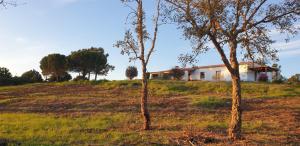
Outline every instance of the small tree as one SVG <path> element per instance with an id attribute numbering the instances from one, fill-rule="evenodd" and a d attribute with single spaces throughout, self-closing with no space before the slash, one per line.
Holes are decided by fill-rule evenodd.
<path id="1" fill-rule="evenodd" d="M 148 89 L 147 66 L 151 56 L 154 51 L 155 46 L 157 38 L 158 28 L 158 24 L 160 13 L 160 0 L 157 0 L 156 10 L 155 15 L 153 18 L 154 29 L 153 32 L 153 36 L 151 39 L 149 32 L 146 28 L 146 17 L 144 9 L 143 0 L 121 0 L 126 6 L 130 7 L 132 11 L 129 15 L 133 14 L 132 15 L 131 23 L 133 28 L 125 32 L 124 40 L 118 41 L 114 46 L 121 49 L 121 54 L 127 54 L 130 61 L 135 60 L 140 60 L 142 68 L 142 87 L 141 106 L 141 110 L 142 116 L 144 120 L 143 129 L 148 131 L 150 128 L 150 115 L 148 109 Z M 147 50 L 146 45 L 150 43 L 150 47 Z M 134 5 L 130 5 L 130 3 L 133 4 Z"/>
<path id="2" fill-rule="evenodd" d="M 186 72 L 182 69 L 178 67 L 175 67 L 171 69 L 170 74 L 173 78 L 177 80 L 181 80 L 185 73 Z"/>
<path id="3" fill-rule="evenodd" d="M 41 75 L 38 71 L 34 70 L 29 70 L 31 71 L 28 71 L 22 74 L 21 77 L 25 82 L 30 83 L 35 83 L 42 82 L 43 80 Z"/>
<path id="4" fill-rule="evenodd" d="M 289 83 L 300 83 L 300 74 L 297 74 L 292 76 L 286 81 Z"/>
<path id="5" fill-rule="evenodd" d="M 134 66 L 129 66 L 126 70 L 125 74 L 128 79 L 132 80 L 134 78 L 138 76 L 138 71 L 136 67 Z"/>
<path id="6" fill-rule="evenodd" d="M 43 75 L 48 76 L 54 77 L 57 80 L 55 81 L 59 81 L 59 77 L 64 76 L 66 72 L 68 67 L 67 60 L 66 56 L 65 55 L 57 54 L 51 54 L 43 58 L 40 62 L 40 67 L 42 71 Z"/>
<path id="7" fill-rule="evenodd" d="M 12 79 L 12 75 L 9 70 L 9 69 L 2 67 L 0 67 L 0 86 L 3 85 L 9 85 L 10 84 Z"/>

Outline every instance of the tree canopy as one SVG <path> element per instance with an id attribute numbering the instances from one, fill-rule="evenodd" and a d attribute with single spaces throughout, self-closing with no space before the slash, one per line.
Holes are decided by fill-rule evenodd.
<path id="1" fill-rule="evenodd" d="M 31 71 L 28 71 L 22 74 L 21 77 L 21 78 L 28 83 L 33 83 L 42 82 L 43 80 L 42 76 L 41 75 L 38 71 L 34 70 L 29 70 Z"/>
<path id="2" fill-rule="evenodd" d="M 9 69 L 2 67 L 0 67 L 0 85 L 7 85 L 11 82 L 12 78 L 12 74 L 10 73 Z"/>
<path id="3" fill-rule="evenodd" d="M 185 73 L 186 72 L 182 69 L 178 67 L 175 67 L 171 69 L 170 74 L 173 78 L 177 80 L 181 80 L 183 76 Z"/>
<path id="4" fill-rule="evenodd" d="M 193 63 L 198 55 L 207 51 L 212 48 L 216 49 L 226 67 L 230 73 L 232 78 L 232 107 L 231 122 L 229 128 L 229 135 L 231 139 L 241 139 L 242 114 L 241 93 L 239 65 L 239 58 L 246 60 L 251 60 L 254 62 L 266 62 L 269 60 L 278 61 L 277 48 L 271 48 L 273 41 L 270 34 L 271 30 L 276 30 L 288 34 L 288 38 L 296 34 L 298 29 L 295 23 L 299 20 L 300 10 L 300 0 L 280 0 L 276 1 L 266 0 L 165 0 L 169 3 L 165 11 L 165 16 L 173 22 L 177 23 L 178 27 L 183 30 L 183 34 L 187 39 L 191 40 L 193 47 L 192 53 L 180 55 L 179 59 L 184 65 L 188 63 Z M 237 53 L 242 54 L 240 57 Z"/>
<path id="5" fill-rule="evenodd" d="M 97 78 L 97 75 L 107 75 L 107 74 L 109 71 L 114 69 L 114 67 L 108 64 L 108 60 L 107 59 L 109 55 L 105 53 L 103 48 L 96 48 L 92 47 L 88 49 L 83 49 L 76 51 L 72 52 L 68 57 L 69 65 L 69 70 L 73 72 L 77 72 L 82 74 L 80 75 L 84 77 L 85 78 L 89 73 L 89 78 L 91 73 L 95 74 L 95 78 Z"/>
<path id="6" fill-rule="evenodd" d="M 59 77 L 64 75 L 66 72 L 68 68 L 68 66 L 67 59 L 65 55 L 57 54 L 49 54 L 49 55 L 44 57 L 40 62 L 40 67 L 42 71 L 42 74 L 46 76 L 50 76 L 49 75 L 56 78 L 57 82 L 59 78 Z"/>
<path id="7" fill-rule="evenodd" d="M 138 71 L 136 67 L 134 66 L 128 66 L 125 73 L 126 77 L 131 80 L 136 77 L 138 76 Z"/>

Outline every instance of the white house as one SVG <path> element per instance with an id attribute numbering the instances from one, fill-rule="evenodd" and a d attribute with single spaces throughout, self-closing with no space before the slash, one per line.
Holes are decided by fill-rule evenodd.
<path id="1" fill-rule="evenodd" d="M 217 65 L 201 66 L 189 68 L 181 68 L 183 69 L 185 73 L 183 77 L 182 76 L 182 80 L 189 81 L 197 80 L 210 81 L 231 81 L 231 76 L 229 72 L 224 64 L 221 64 Z M 279 71 L 277 68 L 269 67 L 271 66 L 260 65 L 256 63 L 248 62 L 240 62 L 240 76 L 242 81 L 257 81 L 263 76 L 267 77 L 268 81 L 272 81 L 273 79 L 277 79 L 280 75 Z M 164 70 L 166 71 L 150 72 L 150 79 L 172 79 L 170 72 L 172 70 Z"/>

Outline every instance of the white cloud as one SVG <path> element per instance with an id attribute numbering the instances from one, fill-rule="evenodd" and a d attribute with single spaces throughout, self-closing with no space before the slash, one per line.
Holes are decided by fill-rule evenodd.
<path id="1" fill-rule="evenodd" d="M 282 42 L 274 43 L 272 46 L 272 47 L 280 50 L 281 51 L 285 51 L 293 49 L 297 49 L 298 47 L 300 50 L 300 39 L 298 40 L 296 40 L 288 42 Z"/>

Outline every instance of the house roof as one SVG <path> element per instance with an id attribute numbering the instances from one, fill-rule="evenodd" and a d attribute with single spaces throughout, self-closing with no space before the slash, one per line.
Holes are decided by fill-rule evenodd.
<path id="1" fill-rule="evenodd" d="M 278 69 L 276 68 L 271 67 L 267 66 L 261 66 L 257 67 L 252 67 L 248 69 L 259 72 L 272 71 L 278 71 Z"/>
<path id="2" fill-rule="evenodd" d="M 218 64 L 216 65 L 201 66 L 197 66 L 189 68 L 181 68 L 186 71 L 191 71 L 197 69 L 213 68 L 221 67 L 225 67 L 225 64 Z M 258 64 L 251 62 L 241 62 L 238 64 L 243 65 L 253 65 L 253 68 L 255 64 L 258 65 Z M 168 73 L 172 70 L 162 70 L 164 71 L 150 72 L 149 73 L 153 74 L 164 73 Z"/>

